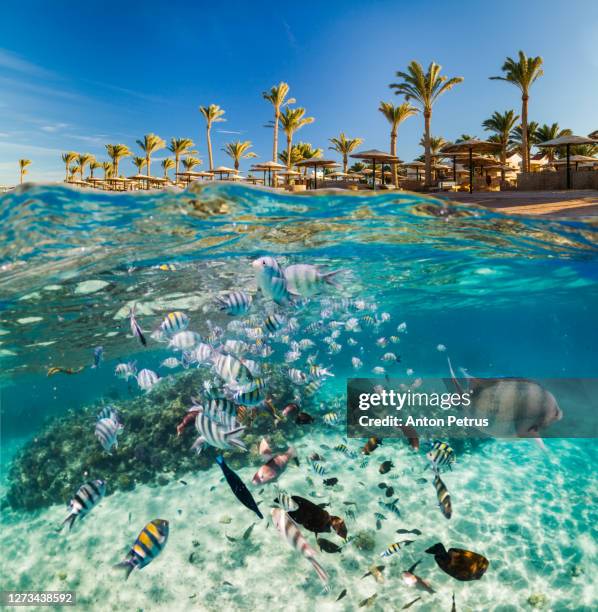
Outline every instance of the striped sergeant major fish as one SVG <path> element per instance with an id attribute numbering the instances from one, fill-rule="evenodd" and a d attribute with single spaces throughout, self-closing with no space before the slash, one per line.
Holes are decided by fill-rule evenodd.
<path id="1" fill-rule="evenodd" d="M 224 352 L 232 354 L 238 357 L 242 357 L 246 353 L 249 351 L 249 345 L 241 340 L 228 339 L 221 348 L 225 351 Z"/>
<path id="2" fill-rule="evenodd" d="M 197 410 L 201 411 L 209 418 L 219 424 L 230 429 L 236 428 L 240 425 L 236 422 L 237 412 L 237 406 L 232 401 L 225 398 L 217 398 L 208 400 L 204 405 L 199 404 L 198 398 L 191 398 L 194 403 L 190 411 Z"/>
<path id="3" fill-rule="evenodd" d="M 147 392 L 148 392 L 159 382 L 160 378 L 156 373 L 151 370 L 147 369 L 142 369 L 138 374 L 136 378 L 139 388 Z"/>
<path id="4" fill-rule="evenodd" d="M 293 264 L 284 269 L 284 275 L 290 292 L 305 297 L 309 297 L 317 293 L 326 285 L 330 285 L 336 288 L 339 286 L 333 278 L 343 270 L 338 270 L 321 273 L 316 266 L 308 264 Z"/>
<path id="5" fill-rule="evenodd" d="M 168 521 L 161 519 L 155 519 L 150 522 L 142 529 L 125 559 L 113 567 L 126 569 L 126 580 L 134 569 L 141 569 L 146 566 L 152 561 L 161 553 L 165 546 L 169 535 L 169 525 Z"/>
<path id="6" fill-rule="evenodd" d="M 185 313 L 178 311 L 168 313 L 160 325 L 160 330 L 167 335 L 171 335 L 177 332 L 184 331 L 186 330 L 189 324 L 189 317 Z"/>
<path id="7" fill-rule="evenodd" d="M 104 450 L 109 454 L 111 454 L 112 448 L 117 449 L 118 447 L 117 435 L 122 431 L 123 427 L 121 423 L 115 421 L 110 418 L 102 418 L 96 422 L 94 435 L 97 437 Z"/>
<path id="8" fill-rule="evenodd" d="M 269 333 L 273 334 L 277 331 L 282 328 L 285 323 L 284 317 L 275 313 L 272 313 L 267 316 L 263 324 L 265 328 Z"/>
<path id="9" fill-rule="evenodd" d="M 390 502 L 386 502 L 379 500 L 379 505 L 386 510 L 387 510 L 391 512 L 396 515 L 395 516 L 399 517 L 401 516 L 400 511 L 397 505 L 398 501 L 398 498 Z"/>
<path id="10" fill-rule="evenodd" d="M 64 525 L 68 525 L 69 531 L 71 530 L 74 523 L 77 519 L 81 520 L 94 508 L 105 495 L 106 487 L 105 480 L 97 479 L 92 481 L 88 481 L 79 488 L 72 499 L 68 503 L 69 513 L 62 523 L 58 531 L 61 531 Z"/>
<path id="11" fill-rule="evenodd" d="M 103 407 L 101 411 L 97 414 L 96 420 L 99 421 L 103 419 L 109 419 L 113 420 L 117 424 L 121 423 L 120 416 L 117 410 L 112 406 L 108 405 Z"/>
<path id="12" fill-rule="evenodd" d="M 397 542 L 389 545 L 380 555 L 382 557 L 389 557 L 396 553 L 400 551 L 401 547 L 401 542 Z"/>
<path id="13" fill-rule="evenodd" d="M 205 444 L 222 449 L 230 449 L 237 448 L 246 451 L 247 449 L 244 443 L 238 437 L 246 428 L 241 426 L 231 429 L 230 430 L 222 425 L 211 419 L 201 410 L 196 416 L 195 425 L 199 435 L 191 448 L 200 454 Z"/>
<path id="14" fill-rule="evenodd" d="M 201 336 L 195 332 L 186 330 L 177 332 L 172 336 L 167 347 L 185 351 L 192 349 L 202 341 Z"/>
<path id="15" fill-rule="evenodd" d="M 277 304 L 285 304 L 292 301 L 293 297 L 289 291 L 287 286 L 287 282 L 282 269 L 273 257 L 262 257 L 252 262 L 252 267 L 255 269 L 257 284 L 265 298 L 271 299 Z"/>
<path id="16" fill-rule="evenodd" d="M 233 398 L 236 403 L 240 405 L 250 406 L 254 406 L 261 403 L 264 399 L 264 387 L 260 383 L 261 379 L 256 379 L 256 380 L 241 386 L 234 394 Z"/>
<path id="17" fill-rule="evenodd" d="M 243 291 L 233 291 L 223 296 L 216 297 L 215 301 L 220 311 L 224 312 L 229 315 L 234 316 L 246 314 L 250 310 L 253 300 L 252 296 Z"/>
<path id="18" fill-rule="evenodd" d="M 122 379 L 127 380 L 132 377 L 136 375 L 137 370 L 136 361 L 116 364 L 118 365 L 115 368 L 115 375 Z"/>
<path id="19" fill-rule="evenodd" d="M 229 383 L 236 383 L 241 384 L 253 381 L 253 378 L 248 368 L 238 359 L 231 355 L 218 353 L 213 356 L 212 360 L 215 373 L 224 380 Z"/>
<path id="20" fill-rule="evenodd" d="M 313 364 L 309 369 L 310 376 L 314 378 L 314 379 L 318 379 L 326 377 L 334 377 L 334 374 L 332 373 L 326 368 Z"/>
<path id="21" fill-rule="evenodd" d="M 348 457 L 353 458 L 357 456 L 355 452 L 348 448 L 344 443 L 340 443 L 334 447 L 334 450 L 343 454 Z"/>
<path id="22" fill-rule="evenodd" d="M 438 500 L 441 511 L 445 518 L 450 519 L 452 515 L 452 505 L 450 496 L 448 491 L 444 483 L 441 479 L 438 474 L 436 474 L 433 481 L 434 486 L 436 490 Z"/>
<path id="23" fill-rule="evenodd" d="M 140 326 L 137 321 L 135 316 L 136 304 L 133 304 L 130 308 L 129 318 L 130 320 L 130 328 L 133 336 L 137 338 L 143 346 L 147 346 L 147 341 Z"/>
<path id="24" fill-rule="evenodd" d="M 300 531 L 297 525 L 283 509 L 279 508 L 272 508 L 271 513 L 273 524 L 282 537 L 293 549 L 301 554 L 310 562 L 327 590 L 328 588 L 328 575 L 316 559 L 316 551 L 310 546 L 305 538 Z"/>
<path id="25" fill-rule="evenodd" d="M 326 474 L 326 470 L 324 466 L 320 463 L 316 461 L 311 462 L 311 466 L 314 472 L 318 475 L 322 476 Z"/>
<path id="26" fill-rule="evenodd" d="M 278 487 L 276 499 L 274 501 L 286 512 L 291 512 L 296 511 L 299 507 L 297 503 L 292 498 L 289 494 L 279 488 Z"/>
<path id="27" fill-rule="evenodd" d="M 432 447 L 425 457 L 431 462 L 432 470 L 437 471 L 443 466 L 447 466 L 451 470 L 451 464 L 456 461 L 454 450 L 446 443 L 438 440 L 436 440 L 432 443 Z"/>

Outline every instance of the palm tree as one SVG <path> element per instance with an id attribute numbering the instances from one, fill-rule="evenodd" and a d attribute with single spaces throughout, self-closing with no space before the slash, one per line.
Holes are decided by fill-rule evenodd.
<path id="1" fill-rule="evenodd" d="M 151 175 L 151 155 L 157 151 L 164 148 L 166 144 L 165 140 L 158 136 L 152 133 L 144 136 L 144 139 L 135 141 L 145 154 L 146 164 L 146 173 L 149 178 Z"/>
<path id="2" fill-rule="evenodd" d="M 512 132 L 512 142 L 517 145 L 522 159 L 522 166 L 526 166 L 529 172 L 530 164 L 530 155 L 532 146 L 537 143 L 540 142 L 536 136 L 536 132 L 539 126 L 537 122 L 532 121 L 527 123 L 527 131 L 524 133 L 522 129 L 523 123 L 515 127 Z"/>
<path id="3" fill-rule="evenodd" d="M 257 157 L 257 154 L 247 150 L 252 147 L 252 143 L 248 140 L 243 142 L 239 140 L 235 142 L 227 143 L 222 150 L 233 159 L 235 171 L 239 169 L 240 161 L 242 159 L 249 159 Z"/>
<path id="4" fill-rule="evenodd" d="M 121 158 L 128 157 L 132 155 L 132 153 L 126 145 L 122 144 L 105 144 L 108 156 L 112 159 L 112 168 L 113 176 L 118 176 L 119 162 Z"/>
<path id="5" fill-rule="evenodd" d="M 77 159 L 78 153 L 73 151 L 69 151 L 71 152 L 63 153 L 61 157 L 64 164 L 65 162 L 65 182 L 69 182 L 69 169 L 72 163 Z"/>
<path id="6" fill-rule="evenodd" d="M 161 163 L 164 172 L 163 174 L 164 178 L 168 179 L 169 178 L 168 173 L 169 170 L 175 167 L 175 162 L 176 161 L 171 158 L 165 158 Z"/>
<path id="7" fill-rule="evenodd" d="M 463 77 L 456 77 L 450 78 L 440 75 L 441 66 L 434 62 L 430 63 L 425 74 L 420 62 L 412 61 L 405 72 L 397 71 L 396 76 L 403 80 L 399 83 L 394 83 L 390 85 L 397 95 L 401 94 L 405 96 L 406 101 L 413 100 L 419 104 L 423 112 L 425 125 L 424 134 L 425 144 L 425 180 L 426 186 L 430 186 L 431 178 L 430 126 L 433 106 L 438 97 L 463 81 Z"/>
<path id="8" fill-rule="evenodd" d="M 115 173 L 114 164 L 110 162 L 104 162 L 101 164 L 104 172 L 104 179 L 111 178 L 115 176 Z"/>
<path id="9" fill-rule="evenodd" d="M 598 145 L 594 144 L 584 144 L 582 145 L 575 145 L 570 147 L 570 155 L 579 155 L 593 157 L 598 153 Z M 561 147 L 563 148 L 559 148 L 557 155 L 561 158 L 566 156 L 565 147 Z"/>
<path id="10" fill-rule="evenodd" d="M 457 142 L 461 141 L 476 140 L 477 140 L 477 136 L 465 133 L 463 133 L 457 138 Z"/>
<path id="11" fill-rule="evenodd" d="M 408 102 L 403 103 L 397 106 L 388 102 L 380 102 L 379 110 L 391 125 L 390 138 L 390 154 L 397 157 L 397 138 L 399 125 L 406 119 L 420 111 Z M 394 184 L 398 185 L 398 168 L 396 164 L 393 165 Z"/>
<path id="12" fill-rule="evenodd" d="M 184 167 L 186 171 L 190 171 L 196 166 L 202 163 L 198 158 L 190 156 L 187 156 L 186 158 L 182 160 L 183 167 Z"/>
<path id="13" fill-rule="evenodd" d="M 351 139 L 347 139 L 343 131 L 341 132 L 338 138 L 330 138 L 329 141 L 333 144 L 328 149 L 334 150 L 341 154 L 343 159 L 343 172 L 346 173 L 348 168 L 348 155 L 358 147 L 363 141 L 363 139 L 358 137 Z"/>
<path id="14" fill-rule="evenodd" d="M 131 161 L 136 168 L 137 170 L 137 174 L 139 175 L 146 164 L 146 158 L 144 157 L 137 156 L 133 156 Z"/>
<path id="15" fill-rule="evenodd" d="M 102 167 L 102 163 L 98 162 L 95 158 L 91 161 L 89 165 L 90 174 L 90 178 L 94 178 L 94 170 L 98 169 Z"/>
<path id="16" fill-rule="evenodd" d="M 572 135 L 573 132 L 569 129 L 560 129 L 558 123 L 554 123 L 551 125 L 545 124 L 536 128 L 535 135 L 538 143 L 544 142 L 568 135 Z M 547 147 L 542 150 L 544 150 L 550 162 L 554 162 L 556 150 L 552 147 Z"/>
<path id="17" fill-rule="evenodd" d="M 193 141 L 188 138 L 171 138 L 170 144 L 167 149 L 174 154 L 175 158 L 175 181 L 179 172 L 179 165 L 181 155 L 196 153 L 198 151 L 191 151 L 191 149 L 194 145 Z"/>
<path id="18" fill-rule="evenodd" d="M 508 110 L 503 113 L 495 111 L 490 118 L 483 121 L 482 125 L 485 130 L 493 133 L 495 141 L 501 144 L 500 158 L 501 162 L 501 179 L 504 183 L 505 177 L 505 167 L 508 147 L 512 142 L 512 132 L 519 117 L 516 115 L 514 110 Z"/>
<path id="19" fill-rule="evenodd" d="M 213 123 L 225 121 L 223 118 L 225 111 L 215 104 L 212 104 L 207 107 L 201 105 L 199 109 L 206 121 L 206 126 L 207 144 L 209 160 L 209 170 L 213 171 L 213 162 L 211 138 L 211 128 Z"/>
<path id="20" fill-rule="evenodd" d="M 291 168 L 301 161 L 311 159 L 317 159 L 322 157 L 323 151 L 321 148 L 315 148 L 309 143 L 303 142 L 299 142 L 291 147 L 291 161 L 290 159 Z M 288 151 L 286 150 L 279 154 L 279 158 L 284 164 L 288 166 Z M 303 167 L 304 176 L 307 172 L 307 167 Z"/>
<path id="21" fill-rule="evenodd" d="M 23 182 L 23 178 L 27 172 L 26 168 L 32 163 L 31 160 L 25 159 L 21 159 L 19 160 L 20 180 L 20 184 L 24 183 Z"/>
<path id="22" fill-rule="evenodd" d="M 286 97 L 289 92 L 289 85 L 284 82 L 280 82 L 278 85 L 274 86 L 268 91 L 263 93 L 263 98 L 270 102 L 274 108 L 274 119 L 273 128 L 274 132 L 273 139 L 273 152 L 272 161 L 276 162 L 278 154 L 278 142 L 279 124 L 281 109 L 282 107 L 295 103 L 295 99 L 291 98 L 285 101 Z"/>
<path id="23" fill-rule="evenodd" d="M 433 156 L 439 153 L 442 148 L 450 143 L 440 136 L 438 137 L 430 136 L 429 142 L 430 146 L 430 151 Z M 425 139 L 423 138 L 419 141 L 419 145 L 425 148 Z"/>
<path id="24" fill-rule="evenodd" d="M 297 145 L 293 145 L 291 152 L 290 166 L 293 167 L 299 162 L 303 160 L 301 152 Z M 288 166 L 288 159 L 289 155 L 287 150 L 285 150 L 278 154 L 279 160 L 286 166 Z"/>
<path id="25" fill-rule="evenodd" d="M 315 119 L 312 117 L 304 117 L 306 109 L 301 107 L 291 109 L 290 107 L 286 106 L 283 113 L 280 114 L 280 122 L 286 135 L 287 143 L 287 152 L 292 151 L 292 140 L 295 132 L 306 125 L 313 123 Z M 291 170 L 291 162 L 292 154 L 289 154 L 287 161 L 287 169 Z"/>
<path id="26" fill-rule="evenodd" d="M 79 166 L 80 180 L 83 181 L 85 177 L 83 177 L 85 166 L 95 160 L 95 158 L 92 154 L 88 153 L 78 155 L 76 160 Z"/>
<path id="27" fill-rule="evenodd" d="M 365 164 L 361 162 L 355 162 L 349 169 L 350 172 L 360 172 L 366 168 L 366 164 Z"/>
<path id="28" fill-rule="evenodd" d="M 490 77 L 491 80 L 500 80 L 508 82 L 514 85 L 520 89 L 522 96 L 522 109 L 521 113 L 522 133 L 523 138 L 522 143 L 522 147 L 523 151 L 527 151 L 531 148 L 527 142 L 528 107 L 529 93 L 531 86 L 539 77 L 543 75 L 543 60 L 540 56 L 528 58 L 524 52 L 520 50 L 518 56 L 518 60 L 507 57 L 501 69 L 505 76 L 498 76 Z M 523 158 L 523 172 L 529 172 L 529 159 Z"/>

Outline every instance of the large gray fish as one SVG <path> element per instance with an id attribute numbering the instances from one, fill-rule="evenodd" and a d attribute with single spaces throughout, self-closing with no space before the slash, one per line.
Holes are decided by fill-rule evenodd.
<path id="1" fill-rule="evenodd" d="M 203 412 L 203 411 L 199 411 L 195 421 L 196 429 L 200 435 L 195 441 L 192 447 L 199 454 L 202 450 L 205 444 L 221 449 L 230 449 L 237 448 L 246 451 L 247 449 L 244 443 L 238 437 L 245 429 L 245 427 L 238 427 L 230 430 L 222 425 L 211 419 Z"/>
<path id="2" fill-rule="evenodd" d="M 335 276 L 341 272 L 341 270 L 337 270 L 325 273 L 321 273 L 316 266 L 307 264 L 295 264 L 284 268 L 284 278 L 286 279 L 288 291 L 292 294 L 299 295 L 303 297 L 308 297 L 320 292 L 325 285 L 330 285 L 334 287 L 338 286 L 334 279 Z"/>
<path id="3" fill-rule="evenodd" d="M 471 397 L 471 406 L 463 408 L 463 413 L 472 418 L 488 418 L 491 426 L 483 430 L 494 436 L 515 436 L 525 438 L 535 438 L 542 444 L 540 432 L 562 418 L 563 414 L 554 396 L 539 384 L 529 379 L 513 378 L 480 379 L 471 377 L 466 377 L 466 387 L 464 390 L 461 380 L 457 379 L 449 358 L 448 363 L 452 381 L 459 393 L 469 392 Z"/>
<path id="4" fill-rule="evenodd" d="M 62 529 L 65 524 L 68 525 L 69 532 L 77 519 L 81 520 L 94 508 L 105 495 L 106 485 L 105 480 L 97 479 L 83 484 L 77 491 L 69 503 L 69 513 L 62 523 L 58 531 Z"/>

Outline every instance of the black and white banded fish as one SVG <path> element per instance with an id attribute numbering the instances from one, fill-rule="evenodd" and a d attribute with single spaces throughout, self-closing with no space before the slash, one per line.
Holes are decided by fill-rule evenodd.
<path id="1" fill-rule="evenodd" d="M 139 534 L 135 542 L 124 560 L 116 565 L 115 567 L 126 569 L 126 580 L 134 569 L 141 569 L 146 566 L 152 561 L 161 553 L 165 546 L 169 535 L 169 525 L 168 521 L 161 519 L 155 519 L 147 524 Z"/>
<path id="2" fill-rule="evenodd" d="M 294 368 L 290 368 L 288 371 L 288 376 L 291 381 L 295 384 L 299 385 L 303 385 L 308 382 L 308 378 L 306 374 L 298 369 Z"/>
<path id="3" fill-rule="evenodd" d="M 292 512 L 297 510 L 299 506 L 292 498 L 289 494 L 284 491 L 279 489 L 277 492 L 277 495 L 275 501 L 285 512 Z"/>
<path id="4" fill-rule="evenodd" d="M 303 389 L 304 393 L 306 397 L 310 397 L 316 394 L 319 390 L 322 384 L 321 380 L 317 379 L 309 382 Z"/>
<path id="5" fill-rule="evenodd" d="M 401 542 L 397 542 L 389 545 L 380 555 L 382 557 L 389 557 L 396 553 L 400 551 L 401 547 Z"/>
<path id="6" fill-rule="evenodd" d="M 136 362 L 132 361 L 133 362 L 121 363 L 117 364 L 115 368 L 115 375 L 122 379 L 127 380 L 131 377 L 135 376 L 137 371 Z"/>
<path id="7" fill-rule="evenodd" d="M 306 333 L 310 334 L 314 334 L 318 332 L 320 332 L 324 330 L 324 322 L 320 320 L 311 323 L 306 326 L 305 331 Z"/>
<path id="8" fill-rule="evenodd" d="M 436 490 L 438 500 L 441 511 L 445 518 L 450 519 L 452 515 L 452 505 L 450 496 L 446 487 L 444 483 L 441 479 L 438 474 L 436 474 L 433 481 L 434 486 Z"/>
<path id="9" fill-rule="evenodd" d="M 273 313 L 267 316 L 263 324 L 265 328 L 269 333 L 273 334 L 283 327 L 285 320 L 283 316 Z"/>
<path id="10" fill-rule="evenodd" d="M 333 355 L 336 354 L 340 353 L 342 349 L 342 345 L 334 341 L 329 344 L 329 350 L 328 352 Z"/>
<path id="11" fill-rule="evenodd" d="M 189 317 L 184 313 L 179 311 L 169 312 L 163 320 L 160 326 L 160 330 L 167 335 L 171 335 L 181 331 L 185 331 L 189 324 Z"/>
<path id="12" fill-rule="evenodd" d="M 315 379 L 318 379 L 326 377 L 332 377 L 335 375 L 326 368 L 314 364 L 309 367 L 310 376 Z"/>
<path id="13" fill-rule="evenodd" d="M 376 320 L 370 315 L 363 315 L 365 316 L 361 317 L 360 322 L 364 325 L 368 327 L 372 327 L 372 326 L 376 325 Z"/>
<path id="14" fill-rule="evenodd" d="M 326 285 L 330 285 L 337 288 L 338 286 L 334 277 L 343 270 L 338 270 L 322 273 L 316 266 L 309 264 L 294 264 L 285 268 L 284 273 L 288 288 L 291 293 L 305 297 L 309 297 L 317 293 Z"/>
<path id="15" fill-rule="evenodd" d="M 364 456 L 359 465 L 360 469 L 364 469 L 368 466 L 369 462 L 369 458 L 366 456 L 365 458 Z"/>
<path id="16" fill-rule="evenodd" d="M 117 410 L 111 405 L 106 405 L 108 406 L 104 406 L 98 414 L 96 418 L 97 421 L 104 419 L 112 419 L 115 423 L 120 424 L 120 416 Z"/>
<path id="17" fill-rule="evenodd" d="M 254 406 L 261 403 L 264 398 L 263 385 L 258 384 L 261 379 L 257 379 L 238 388 L 233 397 L 234 401 L 239 405 Z"/>
<path id="18" fill-rule="evenodd" d="M 199 365 L 209 363 L 213 354 L 213 350 L 211 346 L 201 341 L 197 346 L 195 346 L 192 350 L 185 354 L 188 358 L 190 362 L 195 363 Z"/>
<path id="19" fill-rule="evenodd" d="M 253 300 L 252 296 L 243 291 L 232 291 L 223 296 L 219 296 L 214 299 L 220 311 L 224 312 L 229 315 L 234 316 L 242 315 L 247 313 L 251 307 Z"/>
<path id="20" fill-rule="evenodd" d="M 337 423 L 339 419 L 339 417 L 338 413 L 334 412 L 329 412 L 325 414 L 324 414 L 323 418 L 324 422 L 328 425 L 333 425 Z"/>
<path id="21" fill-rule="evenodd" d="M 335 446 L 334 450 L 343 454 L 347 456 L 347 457 L 354 458 L 356 457 L 356 453 L 347 447 L 345 444 L 342 443 Z"/>
<path id="22" fill-rule="evenodd" d="M 245 444 L 238 438 L 246 428 L 241 426 L 230 430 L 211 419 L 201 410 L 197 415 L 195 422 L 196 429 L 200 435 L 195 441 L 192 447 L 199 455 L 202 450 L 205 443 L 216 448 L 225 449 L 229 449 L 238 448 L 245 451 L 247 450 Z"/>
<path id="23" fill-rule="evenodd" d="M 250 371 L 240 360 L 233 356 L 228 354 L 216 353 L 212 359 L 214 371 L 217 375 L 228 383 L 233 383 L 242 384 L 253 381 L 253 377 Z"/>
<path id="24" fill-rule="evenodd" d="M 190 410 L 198 409 L 204 412 L 209 418 L 226 427 L 231 426 L 231 428 L 239 427 L 236 421 L 237 413 L 237 405 L 232 401 L 225 398 L 218 398 L 210 399 L 201 405 L 197 399 L 193 398 L 194 404 Z"/>
<path id="25" fill-rule="evenodd" d="M 130 328 L 133 335 L 135 337 L 140 341 L 143 346 L 147 346 L 147 342 L 142 330 L 136 319 L 135 314 L 136 305 L 134 303 L 130 310 L 129 316 L 130 322 Z"/>
<path id="26" fill-rule="evenodd" d="M 324 466 L 320 463 L 316 461 L 312 461 L 311 464 L 312 469 L 317 475 L 322 476 L 326 474 L 326 470 Z"/>
<path id="27" fill-rule="evenodd" d="M 289 291 L 287 285 L 287 281 L 284 276 L 282 269 L 274 258 L 266 256 L 258 259 L 252 262 L 252 266 L 255 270 L 257 283 L 259 288 L 266 299 L 271 299 L 278 304 L 286 304 L 293 301 L 293 297 Z"/>
<path id="28" fill-rule="evenodd" d="M 138 374 L 136 378 L 139 388 L 147 392 L 149 392 L 153 387 L 153 386 L 159 382 L 160 378 L 154 371 L 147 369 L 142 369 Z"/>
<path id="29" fill-rule="evenodd" d="M 77 519 L 81 520 L 94 508 L 105 495 L 106 485 L 105 480 L 97 479 L 83 484 L 77 491 L 72 499 L 68 503 L 69 513 L 62 523 L 58 531 L 59 531 L 67 524 L 70 532 L 74 523 Z"/>
<path id="30" fill-rule="evenodd" d="M 174 334 L 170 339 L 168 347 L 184 351 L 190 350 L 192 349 L 201 342 L 201 336 L 196 332 L 187 330 L 183 331 L 180 331 Z"/>
<path id="31" fill-rule="evenodd" d="M 162 361 L 159 367 L 164 368 L 173 369 L 182 365 L 182 362 L 177 359 L 178 358 L 173 357 L 169 357 Z"/>
<path id="32" fill-rule="evenodd" d="M 118 448 L 117 436 L 123 428 L 122 424 L 113 420 L 112 418 L 102 418 L 96 422 L 94 434 L 98 439 L 101 445 L 108 454 L 111 454 L 112 447 Z"/>
<path id="33" fill-rule="evenodd" d="M 386 502 L 379 500 L 378 502 L 381 507 L 391 512 L 396 516 L 399 517 L 401 516 L 400 511 L 397 505 L 398 501 L 398 498 L 390 502 Z"/>
<path id="34" fill-rule="evenodd" d="M 447 466 L 451 470 L 451 464 L 456 461 L 455 452 L 447 443 L 437 440 L 433 442 L 431 450 L 426 454 L 426 458 L 430 461 L 433 470 L 438 471 L 443 466 Z"/>
<path id="35" fill-rule="evenodd" d="M 249 345 L 246 343 L 240 340 L 229 339 L 224 343 L 223 348 L 224 352 L 233 354 L 238 357 L 242 357 L 246 353 L 249 351 Z"/>

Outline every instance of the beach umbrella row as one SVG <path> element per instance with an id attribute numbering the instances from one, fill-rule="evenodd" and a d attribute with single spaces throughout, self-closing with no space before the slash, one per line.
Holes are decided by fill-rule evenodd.
<path id="1" fill-rule="evenodd" d="M 574 135 L 566 135 L 535 145 L 538 147 L 545 147 L 552 148 L 565 146 L 566 150 L 566 185 L 567 189 L 571 189 L 571 165 L 570 167 L 571 157 L 570 150 L 571 146 L 590 144 L 598 144 L 598 140 L 593 138 Z"/>

